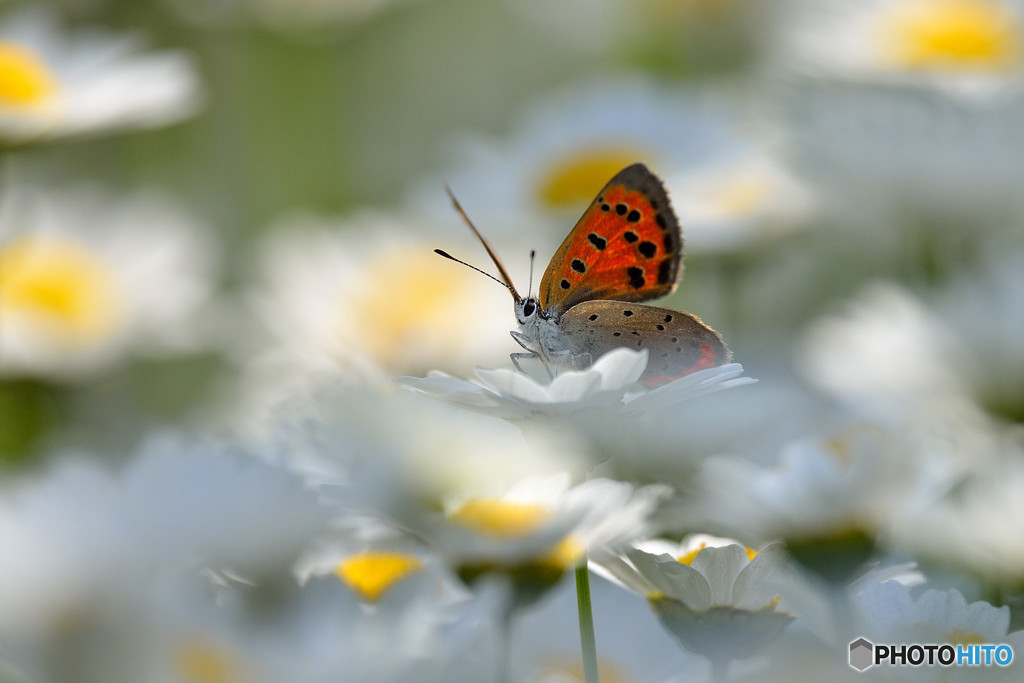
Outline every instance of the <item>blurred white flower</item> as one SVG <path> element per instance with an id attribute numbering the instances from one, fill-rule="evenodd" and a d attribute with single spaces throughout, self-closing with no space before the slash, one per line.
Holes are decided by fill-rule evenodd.
<path id="1" fill-rule="evenodd" d="M 1024 59 L 1024 5 L 1017 0 L 870 0 L 854 3 L 832 1 L 803 4 L 803 11 L 793 18 L 788 48 L 796 60 L 804 59 L 809 68 L 817 67 L 852 77 L 871 78 L 893 82 L 923 81 L 941 87 L 978 86 L 986 81 L 1021 77 Z"/>
<path id="2" fill-rule="evenodd" d="M 705 167 L 667 178 L 672 194 L 673 205 L 684 231 L 688 251 L 699 253 L 728 251 L 746 248 L 767 239 L 779 237 L 795 229 L 806 226 L 815 207 L 812 195 L 795 176 L 788 172 L 774 156 L 767 152 L 758 153 L 752 149 L 748 156 Z"/>
<path id="3" fill-rule="evenodd" d="M 998 359 L 985 353 L 986 348 L 977 341 L 1000 325 L 1007 325 L 1012 345 L 1013 305 L 993 315 L 1003 323 L 983 322 L 981 313 L 976 320 L 981 329 L 967 330 L 967 312 L 929 307 L 908 293 L 892 285 L 870 285 L 843 316 L 814 323 L 801 344 L 802 369 L 807 379 L 839 399 L 858 413 L 918 440 L 927 449 L 943 452 L 962 466 L 977 467 L 997 449 L 1002 429 L 976 400 L 987 395 L 979 368 L 989 365 L 988 373 L 1011 372 L 1012 361 L 1003 369 Z M 1004 415 L 1014 415 L 1013 402 L 1003 406 Z"/>
<path id="4" fill-rule="evenodd" d="M 0 140 L 17 143 L 39 139 L 96 133 L 108 130 L 158 127 L 189 117 L 198 111 L 201 98 L 199 79 L 191 58 L 182 52 L 143 53 L 137 37 L 114 35 L 96 30 L 62 31 L 54 12 L 40 7 L 29 7 L 10 12 L 0 20 Z"/>
<path id="5" fill-rule="evenodd" d="M 893 580 L 869 586 L 853 600 L 862 621 L 863 633 L 866 638 L 896 642 L 968 644 L 993 643 L 1024 643 L 1024 632 L 1009 633 L 1011 615 L 1009 606 L 996 607 L 984 601 L 969 603 L 958 590 L 926 590 L 914 599 L 909 588 Z"/>
<path id="6" fill-rule="evenodd" d="M 575 478 L 583 477 L 583 459 L 573 434 L 560 430 L 537 428 L 526 439 L 521 429 L 503 421 L 457 409 L 435 402 L 419 400 L 396 390 L 390 382 L 385 387 L 352 382 L 350 378 L 330 377 L 331 384 L 308 396 L 301 395 L 280 404 L 274 412 L 259 419 L 265 430 L 252 433 L 254 448 L 276 464 L 297 473 L 319 489 L 324 499 L 350 516 L 356 512 L 384 522 L 375 528 L 359 521 L 358 535 L 375 545 L 383 537 L 393 536 L 393 521 L 422 516 L 424 508 L 440 510 L 444 501 L 470 492 L 495 495 L 525 479 L 568 473 Z"/>
<path id="7" fill-rule="evenodd" d="M 895 410 L 902 404 L 928 401 L 965 392 L 966 386 L 964 369 L 970 362 L 961 344 L 940 319 L 909 293 L 894 285 L 876 283 L 866 287 L 849 305 L 845 315 L 823 319 L 813 324 L 802 341 L 799 356 L 805 361 L 801 367 L 807 379 L 834 394 L 856 402 L 877 404 L 881 412 Z"/>
<path id="8" fill-rule="evenodd" d="M 739 377 L 743 370 L 741 365 L 734 363 L 699 371 L 652 389 L 646 389 L 636 383 L 646 367 L 647 352 L 620 348 L 607 353 L 599 358 L 586 370 L 561 372 L 548 382 L 538 381 L 528 375 L 506 368 L 476 370 L 477 382 L 460 379 L 434 370 L 424 378 L 402 377 L 399 382 L 409 390 L 452 405 L 514 421 L 540 417 L 554 417 L 585 413 L 605 412 L 631 415 L 666 407 L 715 391 L 754 382 L 751 378 Z"/>
<path id="9" fill-rule="evenodd" d="M 778 465 L 764 467 L 739 458 L 722 456 L 708 460 L 695 479 L 695 491 L 679 513 L 680 518 L 707 528 L 722 529 L 741 538 L 785 540 L 791 552 L 816 572 L 843 583 L 872 555 L 877 537 L 885 538 L 897 521 L 932 504 L 952 486 L 961 470 L 940 452 L 929 451 L 912 438 L 899 436 L 869 424 L 854 424 L 827 439 L 806 439 L 792 443 L 782 453 Z"/>
<path id="10" fill-rule="evenodd" d="M 742 100 L 720 91 L 671 88 L 643 79 L 609 75 L 585 80 L 540 99 L 523 112 L 515 129 L 503 143 L 466 138 L 451 145 L 456 151 L 449 167 L 437 175 L 424 178 L 410 190 L 412 204 L 433 216 L 447 216 L 451 209 L 436 189 L 443 181 L 449 184 L 477 226 L 505 252 L 517 245 L 524 252 L 534 246 L 540 255 L 551 253 L 604 184 L 626 165 L 642 160 L 663 180 L 684 228 L 684 239 L 692 227 L 694 240 L 687 243 L 690 252 L 744 245 L 803 214 L 804 198 L 797 185 L 772 159 L 765 142 L 746 129 L 736 111 L 742 110 Z M 513 266 L 511 272 L 518 282 L 525 273 Z M 690 201 L 700 204 L 691 212 Z"/>
<path id="11" fill-rule="evenodd" d="M 0 559 L 0 598 L 5 606 L 0 618 L 0 634 L 15 659 L 44 679 L 60 678 L 61 666 L 73 671 L 107 670 L 109 677 L 92 680 L 139 680 L 123 672 L 125 667 L 145 666 L 151 644 L 170 634 L 152 622 L 199 600 L 194 581 L 204 568 L 228 571 L 261 585 L 291 580 L 291 566 L 310 541 L 326 530 L 329 519 L 325 510 L 297 478 L 239 454 L 201 444 L 155 438 L 139 449 L 135 459 L 119 474 L 113 475 L 89 460 L 65 457 L 50 471 L 33 480 L 7 481 L 0 505 L 0 539 L 7 550 Z M 95 640 L 87 655 L 72 645 L 84 636 Z M 142 639 L 138 650 L 123 645 Z"/>
<path id="12" fill-rule="evenodd" d="M 398 522 L 429 544 L 473 592 L 494 591 L 500 599 L 499 618 L 504 621 L 548 592 L 567 571 L 585 562 L 588 552 L 613 551 L 650 532 L 649 518 L 669 489 L 656 484 L 636 489 L 628 483 L 596 478 L 571 487 L 566 474 L 525 479 L 497 493 L 492 486 L 451 496 L 442 502 L 441 512 L 429 504 L 411 502 L 397 515 Z"/>
<path id="13" fill-rule="evenodd" d="M 409 520 L 409 524 L 423 527 L 428 537 L 442 550 L 442 554 L 459 564 L 513 566 L 540 562 L 564 569 L 575 565 L 589 552 L 617 550 L 650 532 L 649 518 L 657 505 L 669 492 L 667 487 L 656 484 L 636 489 L 628 483 L 596 478 L 571 487 L 566 474 L 522 480 L 501 492 L 465 492 L 446 501 L 443 517 L 430 524 Z"/>
<path id="14" fill-rule="evenodd" d="M 247 635 L 251 621 L 240 621 L 248 655 L 260 666 L 258 681 L 302 680 L 307 681 L 385 681 L 412 680 L 440 683 L 453 680 L 491 680 L 493 662 L 483 654 L 493 647 L 493 602 L 483 597 L 471 601 L 466 594 L 453 598 L 450 594 L 433 590 L 429 582 L 418 582 L 415 574 L 398 584 L 372 606 L 335 575 L 311 579 L 288 603 L 282 615 L 263 628 Z"/>
<path id="15" fill-rule="evenodd" d="M 1024 337 L 1024 256 L 1016 247 L 1001 249 L 983 258 L 976 268 L 955 274 L 947 285 L 934 294 L 932 312 L 959 341 L 962 354 L 945 360 L 956 365 L 962 380 L 968 383 L 973 394 L 990 412 L 1019 421 L 1024 421 L 1024 355 L 1018 342 Z"/>
<path id="16" fill-rule="evenodd" d="M 79 376 L 120 360 L 125 354 L 159 355 L 203 344 L 200 316 L 212 293 L 211 272 L 215 256 L 208 238 L 182 209 L 164 195 L 146 191 L 117 200 L 90 186 L 60 191 L 16 186 L 7 188 L 0 211 L 0 318 L 0 374 L 65 378 Z"/>
<path id="17" fill-rule="evenodd" d="M 794 18 L 782 39 L 787 56 L 780 61 L 774 85 L 782 126 L 789 131 L 791 159 L 800 172 L 837 204 L 868 254 L 892 230 L 910 236 L 912 246 L 922 239 L 934 249 L 937 237 L 949 234 L 975 239 L 979 233 L 1002 228 L 1021 212 L 1024 174 L 1018 161 L 1024 151 L 1024 134 L 1019 124 L 1024 107 L 1024 5 L 1017 0 L 869 0 L 865 2 L 819 2 Z M 938 251 L 942 258 L 957 259 L 962 244 L 955 240 Z"/>
<path id="18" fill-rule="evenodd" d="M 985 459 L 986 467 L 965 477 L 956 490 L 932 506 L 899 520 L 894 534 L 900 546 L 910 549 L 920 556 L 940 560 L 947 565 L 968 570 L 993 584 L 1009 587 L 1016 586 L 1024 568 L 1024 501 L 1018 494 L 1024 484 L 1024 445 L 1010 442 L 998 460 Z"/>
<path id="19" fill-rule="evenodd" d="M 369 370 L 385 374 L 422 371 L 438 365 L 465 369 L 502 356 L 501 339 L 513 346 L 506 333 L 512 317 L 511 299 L 502 288 L 469 269 L 450 262 L 432 252 L 440 243 L 423 241 L 422 235 L 436 232 L 421 225 L 421 219 L 374 214 L 360 214 L 341 222 L 298 215 L 284 221 L 263 245 L 259 272 L 248 293 L 249 301 L 273 336 L 277 347 L 271 350 L 288 374 L 316 372 L 340 368 Z"/>
<path id="20" fill-rule="evenodd" d="M 630 550 L 623 556 L 601 554 L 594 560 L 617 582 L 646 598 L 665 628 L 688 649 L 706 657 L 720 668 L 734 659 L 749 657 L 776 639 L 794 618 L 778 608 L 781 597 L 781 582 L 787 571 L 788 559 L 781 546 L 775 545 L 756 551 L 737 545 L 707 547 L 678 558 L 671 554 L 654 555 L 637 549 Z"/>

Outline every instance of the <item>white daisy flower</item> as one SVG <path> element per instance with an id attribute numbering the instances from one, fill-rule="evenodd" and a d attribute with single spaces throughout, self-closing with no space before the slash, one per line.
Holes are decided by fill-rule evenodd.
<path id="1" fill-rule="evenodd" d="M 157 193 L 142 193 L 116 200 L 89 186 L 60 191 L 11 186 L 5 194 L 0 209 L 0 318 L 0 374 L 10 376 L 76 377 L 116 362 L 128 353 L 160 354 L 204 344 L 196 323 L 213 290 L 210 275 L 214 256 L 208 239 L 174 202 Z"/>
<path id="2" fill-rule="evenodd" d="M 433 217 L 450 215 L 450 205 L 435 189 L 445 181 L 453 190 L 476 225 L 505 253 L 515 246 L 536 247 L 539 254 L 551 253 L 604 184 L 626 165 L 643 160 L 663 181 L 684 226 L 684 237 L 693 229 L 689 252 L 716 249 L 757 238 L 764 222 L 777 228 L 802 212 L 802 199 L 796 183 L 774 164 L 756 135 L 746 134 L 735 112 L 741 105 L 723 92 L 670 88 L 640 79 L 606 76 L 590 79 L 549 95 L 524 111 L 517 127 L 503 144 L 470 138 L 453 144 L 457 157 L 439 177 L 427 177 L 412 188 L 411 202 Z M 687 213 L 690 200 L 702 204 L 691 214 Z M 529 226 L 529 240 L 524 244 L 524 226 Z M 698 184 L 697 178 L 715 176 Z"/>
<path id="3" fill-rule="evenodd" d="M 834 201 L 858 232 L 858 241 L 871 249 L 894 230 L 909 234 L 915 246 L 921 239 L 952 260 L 961 254 L 958 239 L 945 244 L 935 238 L 948 234 L 974 237 L 983 229 L 1001 229 L 1021 211 L 1020 185 L 1024 178 L 1018 159 L 1024 151 L 1024 135 L 1017 123 L 1024 108 L 1024 5 L 1017 0 L 871 0 L 857 3 L 831 2 L 808 10 L 811 20 L 793 20 L 792 31 L 782 38 L 792 57 L 781 62 L 776 94 L 782 125 L 790 133 L 792 160 L 802 174 Z M 880 236 L 865 231 L 866 227 L 885 231 Z"/>
<path id="4" fill-rule="evenodd" d="M 696 490 L 679 513 L 682 519 L 754 539 L 784 538 L 791 553 L 808 567 L 834 581 L 844 583 L 873 555 L 877 538 L 891 531 L 896 520 L 929 506 L 948 490 L 961 470 L 940 453 L 930 452 L 910 438 L 900 438 L 873 425 L 853 425 L 827 439 L 807 439 L 793 443 L 782 452 L 779 464 L 768 467 L 726 456 L 709 459 L 695 479 Z"/>
<path id="5" fill-rule="evenodd" d="M 538 563 L 564 569 L 577 564 L 586 553 L 621 548 L 649 531 L 648 519 L 656 506 L 669 492 L 667 486 L 653 485 L 636 489 L 630 484 L 603 479 L 594 479 L 571 487 L 566 474 L 524 480 L 496 494 L 490 490 L 479 493 L 467 491 L 445 502 L 443 517 L 426 527 L 426 532 L 445 555 L 461 565 L 510 566 Z"/>
<path id="6" fill-rule="evenodd" d="M 423 241 L 421 234 L 444 234 L 422 226 L 419 218 L 363 213 L 341 222 L 298 215 L 282 222 L 263 245 L 258 280 L 250 286 L 248 299 L 278 344 L 274 354 L 293 370 L 321 372 L 329 369 L 376 368 L 384 374 L 423 371 L 438 364 L 453 368 L 466 368 L 498 358 L 502 350 L 494 348 L 494 340 L 505 338 L 511 305 L 506 291 L 482 282 L 479 274 L 449 262 L 432 252 L 440 243 Z"/>
<path id="7" fill-rule="evenodd" d="M 384 536 L 395 520 L 420 515 L 423 506 L 438 511 L 444 502 L 470 491 L 494 496 L 522 480 L 568 473 L 577 478 L 584 476 L 584 460 L 574 434 L 559 430 L 535 429 L 526 437 L 521 429 L 506 422 L 428 401 L 422 401 L 395 390 L 390 381 L 384 388 L 337 378 L 331 378 L 332 385 L 311 396 L 300 396 L 279 405 L 274 413 L 261 419 L 264 426 L 271 424 L 271 432 L 254 432 L 255 449 L 276 464 L 299 474 L 319 489 L 326 500 L 336 507 L 385 521 Z"/>
<path id="8" fill-rule="evenodd" d="M 986 460 L 987 467 L 964 478 L 955 492 L 930 507 L 899 520 L 894 534 L 900 545 L 944 564 L 968 570 L 998 586 L 1015 586 L 1024 568 L 1024 512 L 1019 491 L 1024 482 L 1024 450 L 1018 442 L 1003 445 L 1003 452 L 998 460 Z"/>
<path id="9" fill-rule="evenodd" d="M 939 396 L 966 394 L 966 381 L 962 370 L 969 362 L 965 349 L 938 317 L 906 291 L 894 285 L 876 283 L 868 286 L 851 302 L 845 315 L 822 319 L 811 326 L 801 344 L 800 357 L 804 359 L 802 367 L 807 379 L 833 394 L 855 401 L 878 404 L 881 412 L 894 410 L 902 404 L 932 400 Z"/>
<path id="10" fill-rule="evenodd" d="M 780 237 L 807 224 L 814 209 L 814 200 L 801 182 L 768 153 L 752 154 L 748 156 L 667 178 L 676 212 L 682 225 L 688 251 L 698 253 L 720 252 L 741 249 L 768 239 Z"/>
<path id="11" fill-rule="evenodd" d="M 794 59 L 805 59 L 807 64 L 853 77 L 872 78 L 891 82 L 924 81 L 933 85 L 954 87 L 991 80 L 1018 79 L 1024 64 L 1024 5 L 1017 0 L 868 0 L 856 3 L 834 1 L 806 4 L 793 20 L 789 48 Z"/>
<path id="12" fill-rule="evenodd" d="M 425 506 L 408 504 L 397 513 L 399 521 L 433 546 L 466 584 L 477 588 L 494 583 L 504 595 L 502 612 L 507 615 L 535 601 L 559 581 L 565 572 L 585 561 L 586 553 L 619 549 L 650 530 L 648 519 L 656 506 L 668 493 L 667 487 L 657 485 L 635 488 L 630 484 L 603 479 L 594 479 L 572 487 L 566 474 L 524 480 L 496 493 L 493 486 L 449 496 L 439 513 Z"/>
<path id="13" fill-rule="evenodd" d="M 912 436 L 929 449 L 944 453 L 961 467 L 977 467 L 984 455 L 997 449 L 1001 429 L 979 405 L 974 394 L 985 396 L 985 388 L 979 368 L 996 361 L 996 356 L 986 355 L 977 337 L 985 331 L 965 331 L 964 312 L 927 307 L 912 295 L 890 284 L 867 287 L 845 316 L 822 320 L 811 327 L 801 346 L 802 369 L 807 379 L 871 419 Z M 995 316 L 1011 328 L 1004 344 L 1012 346 L 1013 309 L 1012 305 Z M 1004 408 L 1005 414 L 1014 415 L 1012 403 Z M 1011 375 L 1012 363 L 1001 371 Z M 958 320 L 953 326 L 946 320 Z"/>
<path id="14" fill-rule="evenodd" d="M 912 597 L 910 589 L 895 580 L 869 586 L 859 595 L 854 598 L 854 605 L 861 616 L 865 637 L 883 639 L 887 642 L 971 644 L 989 643 L 996 644 L 1011 642 L 1018 645 L 1024 642 L 1024 632 L 1009 633 L 1011 611 L 1008 606 L 996 607 L 984 601 L 969 603 L 957 589 L 941 590 L 926 590 L 917 597 Z"/>
<path id="15" fill-rule="evenodd" d="M 108 130 L 158 127 L 189 117 L 197 111 L 201 100 L 199 79 L 191 58 L 182 52 L 142 53 L 139 40 L 131 36 L 118 36 L 93 30 L 64 33 L 53 12 L 39 7 L 30 7 L 8 13 L 0 22 L 0 140 L 18 144 L 38 139 L 97 133 Z"/>
<path id="16" fill-rule="evenodd" d="M 476 370 L 476 382 L 460 379 L 434 370 L 424 378 L 404 377 L 398 379 L 406 389 L 452 405 L 514 421 L 538 417 L 553 417 L 605 412 L 613 414 L 632 415 L 665 408 L 701 395 L 728 388 L 753 383 L 753 379 L 739 376 L 743 370 L 741 365 L 734 363 L 699 371 L 652 389 L 647 389 L 636 384 L 646 367 L 647 351 L 622 348 L 611 351 L 599 358 L 586 370 L 561 372 L 548 382 L 539 381 L 525 374 L 505 368 Z"/>
<path id="17" fill-rule="evenodd" d="M 706 547 L 696 552 L 678 557 L 671 554 L 654 555 L 637 549 L 627 551 L 624 556 L 602 555 L 595 560 L 618 583 L 646 598 L 665 628 L 686 648 L 708 658 L 717 669 L 724 669 L 732 660 L 751 656 L 775 640 L 792 620 L 793 616 L 778 608 L 781 597 L 781 583 L 787 571 L 787 557 L 781 546 L 775 545 L 757 551 L 737 545 Z"/>
<path id="18" fill-rule="evenodd" d="M 957 424 L 943 431 L 974 431 L 977 438 L 994 429 L 984 408 L 997 417 L 1017 419 L 1024 409 L 1019 379 L 1024 378 L 1024 361 L 1016 343 L 1024 329 L 1024 309 L 1018 296 L 1024 283 L 1020 275 L 1021 255 L 1014 249 L 982 260 L 983 268 L 958 272 L 946 285 L 932 292 L 927 303 L 895 285 L 875 283 L 862 290 L 841 315 L 824 318 L 812 324 L 799 344 L 800 368 L 807 380 L 834 396 L 884 420 L 958 413 Z"/>
<path id="19" fill-rule="evenodd" d="M 0 559 L 0 593 L 5 606 L 0 625 L 5 642 L 29 646 L 28 653 L 50 652 L 41 645 L 59 646 L 74 628 L 89 633 L 89 623 L 131 618 L 136 608 L 142 612 L 204 567 L 234 571 L 255 581 L 273 581 L 290 576 L 291 567 L 309 541 L 327 529 L 328 513 L 298 478 L 247 457 L 208 446 L 166 438 L 150 440 L 118 475 L 86 459 L 65 458 L 49 472 L 34 480 L 8 481 L 0 507 L 0 536 L 9 552 Z M 131 628 L 126 620 L 119 627 Z"/>
<path id="20" fill-rule="evenodd" d="M 1024 262 L 1024 254 L 1014 247 L 1000 250 L 982 259 L 977 269 L 957 274 L 932 299 L 931 313 L 939 320 L 944 321 L 949 334 L 955 334 L 962 352 L 955 357 L 947 356 L 942 360 L 958 365 L 961 378 L 970 385 L 971 392 L 991 413 L 1024 422 L 1024 358 L 1018 341 L 1024 336 Z"/>

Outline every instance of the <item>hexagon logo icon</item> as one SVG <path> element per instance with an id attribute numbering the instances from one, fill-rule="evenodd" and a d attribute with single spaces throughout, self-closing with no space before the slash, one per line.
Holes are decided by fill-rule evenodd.
<path id="1" fill-rule="evenodd" d="M 871 642 L 862 637 L 849 644 L 849 665 L 858 671 L 862 672 L 874 665 L 873 658 L 873 651 L 874 647 Z"/>

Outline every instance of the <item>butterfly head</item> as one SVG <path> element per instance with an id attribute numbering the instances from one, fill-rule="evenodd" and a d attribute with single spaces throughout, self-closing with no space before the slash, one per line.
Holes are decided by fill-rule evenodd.
<path id="1" fill-rule="evenodd" d="M 537 298 L 530 296 L 516 301 L 514 305 L 515 313 L 517 320 L 520 325 L 524 325 L 537 318 L 546 318 Z"/>

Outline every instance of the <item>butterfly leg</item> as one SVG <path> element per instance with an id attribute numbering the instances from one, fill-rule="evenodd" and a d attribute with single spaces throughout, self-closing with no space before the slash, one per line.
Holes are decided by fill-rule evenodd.
<path id="1" fill-rule="evenodd" d="M 535 359 L 539 358 L 538 354 L 531 352 L 526 353 L 519 352 L 510 354 L 510 357 L 517 370 L 522 374 L 527 374 L 523 368 L 519 365 L 519 360 L 524 359 Z"/>
<path id="2" fill-rule="evenodd" d="M 527 374 L 519 364 L 519 360 L 524 359 L 540 359 L 551 380 L 554 378 L 554 374 L 550 368 L 548 359 L 544 353 L 543 345 L 538 344 L 538 351 L 532 347 L 533 339 L 523 333 L 515 331 L 510 331 L 510 334 L 515 341 L 527 351 L 527 353 L 517 353 L 509 354 L 516 369 L 523 374 Z"/>

